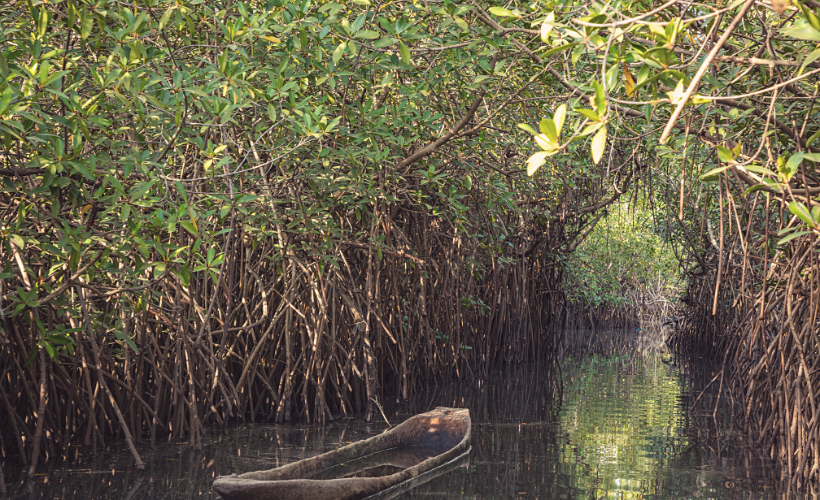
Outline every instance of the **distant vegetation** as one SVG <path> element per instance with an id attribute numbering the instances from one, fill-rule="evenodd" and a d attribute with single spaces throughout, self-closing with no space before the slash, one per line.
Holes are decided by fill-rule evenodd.
<path id="1" fill-rule="evenodd" d="M 662 214 L 655 214 L 644 204 L 622 202 L 610 206 L 607 215 L 602 218 L 588 236 L 566 260 L 567 273 L 564 288 L 569 303 L 588 309 L 597 308 L 595 314 L 601 317 L 607 310 L 628 309 L 634 316 L 631 320 L 637 322 L 643 318 L 649 319 L 651 310 L 671 307 L 679 303 L 678 298 L 685 288 L 685 280 L 678 257 L 683 250 L 681 244 L 673 238 L 665 239 Z"/>

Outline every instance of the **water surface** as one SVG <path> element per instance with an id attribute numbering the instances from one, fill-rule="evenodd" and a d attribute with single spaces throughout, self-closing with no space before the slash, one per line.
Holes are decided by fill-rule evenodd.
<path id="1" fill-rule="evenodd" d="M 582 499 L 777 498 L 778 482 L 770 477 L 774 468 L 743 445 L 744 436 L 730 432 L 731 414 L 718 402 L 716 389 L 706 394 L 690 412 L 697 395 L 714 374 L 705 367 L 678 367 L 662 356 L 590 355 L 565 359 L 558 368 L 528 364 L 484 378 L 431 388 L 407 402 L 385 404 L 385 414 L 393 425 L 414 414 L 440 406 L 469 407 L 473 421 L 471 454 L 465 465 L 433 479 L 404 494 L 399 498 L 485 498 Z M 321 426 L 254 424 L 235 425 L 224 436 L 215 430 L 203 440 L 203 451 L 193 450 L 184 443 L 167 443 L 142 451 L 147 466 L 144 472 L 135 471 L 125 445 L 66 467 L 51 460 L 33 483 L 13 482 L 23 476 L 22 469 L 6 464 L 6 480 L 13 498 L 42 499 L 86 499 L 90 498 L 163 499 L 220 498 L 209 489 L 215 476 L 276 467 L 381 433 L 388 426 L 383 421 L 368 425 L 352 418 Z M 327 474 L 346 475 L 336 469 Z"/>

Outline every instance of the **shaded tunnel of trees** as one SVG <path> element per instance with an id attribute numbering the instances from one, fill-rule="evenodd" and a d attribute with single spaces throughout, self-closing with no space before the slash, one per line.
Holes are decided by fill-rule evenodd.
<path id="1" fill-rule="evenodd" d="M 817 1 L 654 2 L 625 0 L 609 4 L 571 0 L 527 3 L 246 0 L 225 2 L 147 0 L 130 6 L 112 0 L 12 1 L 0 10 L 0 453 L 28 464 L 32 476 L 44 459 L 74 459 L 81 450 L 124 439 L 141 469 L 137 445 L 161 439 L 185 440 L 197 447 L 205 426 L 224 426 L 235 420 L 324 422 L 347 415 L 377 419 L 380 401 L 460 378 L 480 376 L 502 366 L 559 356 L 571 331 L 604 326 L 630 327 L 679 315 L 679 326 L 668 342 L 680 356 L 708 356 L 723 363 L 713 382 L 730 396 L 742 430 L 799 485 L 820 478 L 820 441 L 817 237 L 820 233 L 818 88 L 820 24 Z"/>

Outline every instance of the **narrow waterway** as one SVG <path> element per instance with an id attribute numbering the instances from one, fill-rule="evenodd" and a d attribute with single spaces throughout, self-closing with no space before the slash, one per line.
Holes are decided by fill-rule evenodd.
<path id="1" fill-rule="evenodd" d="M 484 378 L 433 388 L 404 403 L 385 403 L 385 415 L 394 425 L 409 416 L 438 406 L 469 407 L 473 421 L 471 453 L 467 464 L 406 492 L 402 498 L 531 498 L 535 499 L 614 498 L 673 499 L 684 498 L 780 498 L 772 466 L 743 447 L 743 436 L 730 434 L 731 415 L 717 399 L 717 381 L 690 412 L 701 389 L 715 376 L 708 366 L 675 366 L 666 356 L 587 355 L 565 358 L 559 369 L 536 365 L 522 366 Z M 12 498 L 41 499 L 164 499 L 219 498 L 209 487 L 217 475 L 277 467 L 379 433 L 388 426 L 382 421 L 369 426 L 351 418 L 330 423 L 325 426 L 249 424 L 233 426 L 225 437 L 214 431 L 204 442 L 203 451 L 192 450 L 184 443 L 164 443 L 155 450 L 145 449 L 146 471 L 136 472 L 124 445 L 73 466 L 60 466 L 52 460 L 34 482 L 20 484 L 23 470 L 6 464 L 6 479 Z"/>

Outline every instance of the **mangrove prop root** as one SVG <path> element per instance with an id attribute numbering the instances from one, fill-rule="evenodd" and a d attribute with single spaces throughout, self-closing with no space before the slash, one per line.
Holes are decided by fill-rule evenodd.
<path id="1" fill-rule="evenodd" d="M 817 404 L 820 393 L 820 343 L 817 315 L 820 293 L 817 256 L 817 237 L 809 233 L 775 249 L 773 245 L 782 229 L 771 224 L 773 212 L 784 209 L 776 198 L 762 203 L 755 197 L 740 205 L 732 215 L 737 220 L 737 230 L 722 236 L 720 244 L 706 254 L 707 272 L 693 275 L 687 294 L 691 303 L 676 340 L 676 349 L 683 354 L 708 355 L 724 361 L 721 383 L 735 408 L 741 428 L 756 440 L 759 450 L 770 459 L 775 459 L 790 483 L 799 488 L 820 480 L 820 409 Z"/>
<path id="2" fill-rule="evenodd" d="M 186 287 L 175 273 L 167 272 L 134 295 L 119 291 L 114 294 L 78 277 L 60 298 L 80 312 L 79 317 L 65 317 L 53 302 L 32 310 L 47 324 L 65 323 L 75 346 L 72 353 L 64 350 L 52 359 L 42 348 L 26 363 L 39 338 L 30 311 L 4 318 L 0 360 L 0 430 L 3 453 L 29 463 L 31 473 L 44 458 L 59 456 L 75 459 L 84 444 L 95 450 L 115 439 L 125 439 L 138 467 L 143 466 L 137 449 L 169 436 L 200 447 L 203 426 L 236 420 L 320 422 L 347 415 L 380 412 L 373 402 L 397 395 L 408 397 L 421 387 L 487 372 L 498 366 L 528 361 L 554 353 L 560 343 L 559 328 L 566 311 L 560 291 L 561 269 L 550 255 L 563 240 L 561 225 L 552 221 L 547 228 L 528 223 L 529 231 L 547 234 L 544 250 L 524 256 L 535 238 L 523 234 L 501 253 L 484 252 L 476 241 L 466 239 L 440 218 L 384 206 L 368 224 L 374 232 L 389 235 L 392 248 L 357 241 L 336 240 L 334 252 L 341 266 L 326 265 L 307 244 L 278 246 L 264 241 L 256 243 L 242 233 L 240 222 L 217 280 L 203 272 L 192 276 Z M 115 300 L 134 302 L 139 298 L 145 306 L 125 315 Z M 31 266 L 38 259 L 23 255 Z"/>

